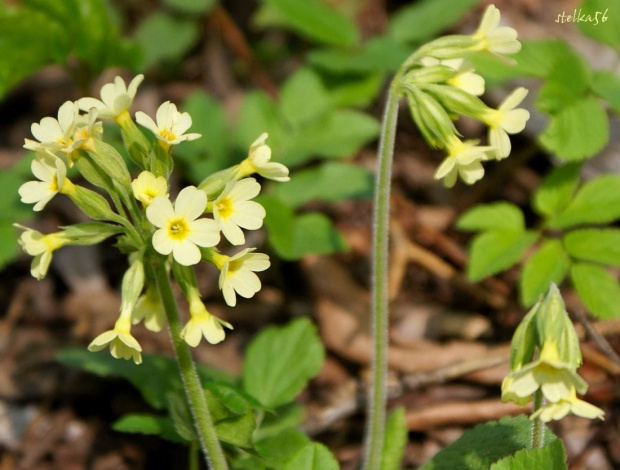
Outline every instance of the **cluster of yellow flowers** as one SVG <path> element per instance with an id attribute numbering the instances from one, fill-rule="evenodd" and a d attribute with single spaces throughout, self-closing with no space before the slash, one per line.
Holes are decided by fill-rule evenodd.
<path id="1" fill-rule="evenodd" d="M 486 10 L 479 26 L 475 33 L 469 36 L 446 36 L 431 42 L 420 48 L 406 63 L 401 87 L 409 102 L 413 119 L 430 146 L 447 150 L 447 155 L 436 171 L 435 180 L 443 179 L 446 186 L 453 187 L 459 175 L 466 184 L 473 184 L 484 176 L 483 161 L 500 160 L 510 155 L 511 145 L 509 135 L 522 132 L 529 117 L 529 111 L 517 107 L 527 95 L 526 88 L 517 88 L 495 109 L 489 108 L 478 97 L 484 93 L 485 81 L 465 59 L 475 52 L 487 52 L 507 60 L 503 55 L 516 53 L 522 48 L 517 39 L 517 32 L 512 28 L 500 25 L 500 11 L 491 4 Z M 452 121 L 460 115 L 474 118 L 488 126 L 488 145 L 480 146 L 478 140 L 462 140 Z"/>
<path id="2" fill-rule="evenodd" d="M 158 108 L 155 121 L 143 112 L 135 113 L 135 121 L 155 136 L 152 145 L 132 119 L 128 110 L 144 77 L 139 74 L 128 85 L 119 77 L 101 89 L 101 100 L 89 97 L 60 106 L 57 118 L 47 117 L 32 125 L 31 131 L 36 140 L 27 139 L 24 147 L 36 152 L 31 168 L 37 180 L 24 183 L 19 190 L 22 202 L 35 204 L 34 211 L 40 211 L 57 193 L 67 195 L 90 217 L 97 221 L 65 227 L 60 232 L 44 235 L 34 230 L 17 225 L 23 232 L 19 239 L 24 251 L 33 256 L 31 274 L 41 280 L 47 273 L 54 251 L 68 244 L 93 244 L 115 235 L 119 235 L 118 244 L 130 254 L 130 266 L 123 279 L 121 312 L 114 328 L 98 336 L 88 347 L 94 352 L 109 346 L 112 356 L 141 362 L 141 346 L 131 334 L 131 325 L 143 321 L 149 330 L 160 331 L 164 325 L 165 313 L 156 283 L 145 267 L 145 258 L 162 255 L 188 300 L 191 317 L 181 335 L 190 346 L 197 346 L 203 336 L 209 343 L 218 343 L 225 338 L 224 328 L 232 326 L 209 313 L 201 299 L 192 266 L 205 259 L 220 270 L 219 285 L 228 306 L 236 305 L 236 294 L 249 299 L 261 289 L 261 282 L 255 273 L 266 270 L 270 265 L 269 256 L 247 248 L 231 256 L 220 253 L 216 247 L 222 235 L 233 245 L 244 245 L 245 237 L 242 229 L 255 230 L 262 226 L 266 210 L 257 202 L 251 200 L 260 193 L 261 185 L 250 175 L 255 174 L 277 181 L 289 181 L 288 170 L 284 165 L 271 161 L 271 148 L 266 144 L 267 134 L 261 135 L 251 146 L 247 158 L 239 164 L 210 176 L 199 187 L 191 186 L 181 189 L 173 204 L 170 199 L 168 181 L 172 168 L 172 147 L 182 142 L 201 138 L 200 134 L 187 132 L 192 124 L 191 115 L 179 112 L 169 100 Z M 98 118 L 111 118 L 120 126 L 125 146 L 130 157 L 143 170 L 133 180 L 123 159 L 114 148 L 102 140 L 103 127 Z M 117 211 L 112 210 L 107 199 L 97 192 L 71 182 L 67 176 L 67 168 L 75 165 L 86 181 L 107 192 Z"/>

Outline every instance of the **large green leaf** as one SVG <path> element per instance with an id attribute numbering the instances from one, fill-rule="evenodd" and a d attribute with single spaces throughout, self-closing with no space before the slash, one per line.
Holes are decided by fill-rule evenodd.
<path id="1" fill-rule="evenodd" d="M 591 69 L 582 56 L 575 54 L 560 56 L 555 62 L 538 94 L 536 102 L 537 107 L 546 112 L 553 114 L 572 103 L 584 97 L 586 93 L 589 89 L 592 73 Z"/>
<path id="2" fill-rule="evenodd" d="M 294 127 L 310 122 L 314 121 L 325 115 L 332 105 L 331 100 L 319 76 L 313 70 L 306 68 L 301 68 L 288 78 L 282 87 L 281 92 L 280 108 L 283 118 Z"/>
<path id="3" fill-rule="evenodd" d="M 402 468 L 402 462 L 407 441 L 408 435 L 408 430 L 405 410 L 402 406 L 393 410 L 390 414 L 386 423 L 384 447 L 382 453 L 381 470 L 398 470 Z"/>
<path id="4" fill-rule="evenodd" d="M 558 439 L 553 442 L 541 448 L 519 450 L 514 454 L 492 464 L 489 470 L 520 470 L 543 469 L 563 470 L 567 468 L 566 456 L 562 441 Z"/>
<path id="5" fill-rule="evenodd" d="M 519 262 L 525 252 L 538 238 L 538 233 L 527 231 L 523 232 L 503 231 L 488 231 L 477 235 L 472 241 L 469 252 L 468 277 L 473 281 L 478 281 L 484 278 L 502 271 Z"/>
<path id="6" fill-rule="evenodd" d="M 277 11 L 279 19 L 287 26 L 306 37 L 328 44 L 347 47 L 356 45 L 359 41 L 359 32 L 355 23 L 345 15 L 330 7 L 320 0 L 265 0 L 266 3 Z"/>
<path id="7" fill-rule="evenodd" d="M 599 229 L 590 228 L 571 231 L 564 238 L 564 242 L 568 254 L 580 260 L 589 261 L 597 263 L 620 266 L 620 229 L 611 228 Z"/>
<path id="8" fill-rule="evenodd" d="M 613 47 L 617 47 L 620 43 L 620 0 L 584 0 L 578 10 L 577 24 L 583 33 L 590 37 Z"/>
<path id="9" fill-rule="evenodd" d="M 552 282 L 559 285 L 567 275 L 570 263 L 569 259 L 560 241 L 558 240 L 547 240 L 542 245 L 539 250 L 528 259 L 523 268 L 520 280 L 520 295 L 522 304 L 526 307 L 529 307 L 535 303 L 541 295 L 547 291 Z"/>
<path id="10" fill-rule="evenodd" d="M 577 292 L 591 313 L 602 319 L 610 319 L 620 317 L 620 287 L 616 278 L 605 267 L 587 263 L 577 263 L 572 266 L 571 271 L 571 278 Z"/>
<path id="11" fill-rule="evenodd" d="M 338 470 L 339 466 L 338 463 L 331 453 L 328 448 L 321 444 L 313 442 L 307 445 L 301 450 L 282 467 L 283 470 Z"/>
<path id="12" fill-rule="evenodd" d="M 504 202 L 496 202 L 498 203 L 485 204 L 476 206 L 469 210 L 459 217 L 456 226 L 461 230 L 473 231 L 486 230 L 522 232 L 525 227 L 524 218 L 520 209 L 515 204 Z"/>
<path id="13" fill-rule="evenodd" d="M 390 37 L 402 42 L 423 42 L 434 37 L 462 18 L 466 13 L 480 2 L 477 0 L 422 0 L 411 4 L 400 9 L 391 17 L 388 33 Z"/>
<path id="14" fill-rule="evenodd" d="M 552 117 L 550 125 L 539 135 L 540 142 L 547 150 L 566 160 L 581 160 L 595 156 L 609 141 L 609 125 L 606 111 L 600 102 L 595 98 L 587 97 L 578 100 L 565 107 L 556 115 Z"/>
<path id="15" fill-rule="evenodd" d="M 291 180 L 285 184 L 276 186 L 274 193 L 279 199 L 291 207 L 296 208 L 310 201 L 339 201 L 347 199 L 353 199 L 368 198 L 372 196 L 373 184 L 373 176 L 368 170 L 360 166 L 346 163 L 334 162 L 328 162 L 311 168 L 294 172 L 291 176 Z"/>
<path id="16" fill-rule="evenodd" d="M 274 408 L 290 402 L 304 389 L 308 381 L 318 373 L 324 361 L 325 351 L 314 326 L 307 318 L 300 318 L 283 327 L 270 327 L 261 332 L 252 342 L 247 349 L 242 378 L 245 391 L 260 401 L 263 405 Z"/>
<path id="17" fill-rule="evenodd" d="M 575 163 L 571 163 L 555 168 L 547 175 L 534 194 L 533 199 L 533 208 L 540 214 L 549 217 L 557 214 L 563 210 L 570 202 L 579 184 L 580 178 L 581 164 Z"/>
<path id="18" fill-rule="evenodd" d="M 422 470 L 488 470 L 493 463 L 522 449 L 529 447 L 531 440 L 531 421 L 524 416 L 509 417 L 479 425 L 472 429 L 467 431 L 456 441 L 446 447 L 438 453 L 428 462 L 419 469 Z M 556 442 L 557 438 L 549 431 L 545 433 L 545 445 Z"/>
<path id="19" fill-rule="evenodd" d="M 608 223 L 620 218 L 620 176 L 612 175 L 604 175 L 586 183 L 579 191 L 574 198 L 564 210 L 555 217 L 550 220 L 548 224 L 551 228 L 566 228 L 578 225 L 597 223 Z"/>
<path id="20" fill-rule="evenodd" d="M 607 101 L 616 112 L 620 114 L 620 78 L 612 71 L 605 70 L 603 71 L 599 71 L 594 74 L 592 82 L 592 91 Z"/>

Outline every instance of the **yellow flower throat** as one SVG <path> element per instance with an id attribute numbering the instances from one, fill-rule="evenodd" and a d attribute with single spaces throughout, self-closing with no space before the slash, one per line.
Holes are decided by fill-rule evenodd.
<path id="1" fill-rule="evenodd" d="M 183 240 L 187 236 L 189 231 L 189 227 L 185 219 L 181 218 L 176 218 L 178 219 L 173 219 L 169 221 L 168 228 L 168 236 L 175 240 Z"/>

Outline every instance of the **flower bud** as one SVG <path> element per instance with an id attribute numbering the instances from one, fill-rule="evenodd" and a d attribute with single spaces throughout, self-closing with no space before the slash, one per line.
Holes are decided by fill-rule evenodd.
<path id="1" fill-rule="evenodd" d="M 468 116 L 479 119 L 488 111 L 487 106 L 477 97 L 459 88 L 450 85 L 430 84 L 424 84 L 419 87 L 437 100 L 450 112 L 455 114 Z"/>
<path id="2" fill-rule="evenodd" d="M 432 147 L 439 148 L 443 148 L 448 140 L 454 136 L 457 132 L 452 121 L 445 110 L 433 97 L 414 86 L 406 86 L 405 89 L 414 121 L 422 133 L 425 139 Z"/>

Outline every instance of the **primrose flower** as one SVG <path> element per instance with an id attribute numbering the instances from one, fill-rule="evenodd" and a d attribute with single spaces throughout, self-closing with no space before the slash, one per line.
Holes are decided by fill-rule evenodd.
<path id="1" fill-rule="evenodd" d="M 168 197 L 168 187 L 166 179 L 162 176 L 157 177 L 149 171 L 144 171 L 139 174 L 137 178 L 132 181 L 131 185 L 134 196 L 137 200 L 141 201 L 144 207 L 148 207 L 156 196 Z"/>
<path id="2" fill-rule="evenodd" d="M 101 122 L 97 120 L 98 116 L 98 112 L 95 108 L 91 108 L 86 115 L 79 115 L 76 119 L 76 126 L 73 138 L 74 143 L 72 149 L 73 150 L 80 148 L 93 149 L 93 139 L 97 139 L 100 138 L 103 132 L 103 126 Z M 71 152 L 68 152 L 69 164 L 72 166 Z"/>
<path id="3" fill-rule="evenodd" d="M 487 51 L 493 54 L 512 54 L 520 51 L 521 45 L 517 39 L 517 31 L 512 28 L 504 26 L 500 27 L 500 11 L 493 5 L 489 5 L 485 12 L 478 28 L 472 37 L 479 40 L 478 44 L 473 48 L 478 51 Z"/>
<path id="4" fill-rule="evenodd" d="M 150 331 L 157 332 L 161 331 L 165 322 L 165 311 L 157 288 L 149 286 L 147 289 L 146 293 L 139 298 L 132 312 L 132 324 L 137 324 L 141 321 L 144 320 L 145 327 Z"/>
<path id="5" fill-rule="evenodd" d="M 80 109 L 88 112 L 91 108 L 95 108 L 100 118 L 116 118 L 128 110 L 132 103 L 138 88 L 145 76 L 141 74 L 134 77 L 127 87 L 124 81 L 120 76 L 115 77 L 114 82 L 106 84 L 102 87 L 100 92 L 101 100 L 90 97 L 85 97 L 78 100 L 77 103 Z"/>
<path id="6" fill-rule="evenodd" d="M 35 211 L 41 211 L 50 200 L 58 193 L 67 193 L 72 190 L 73 185 L 66 177 L 66 167 L 63 161 L 59 158 L 50 154 L 38 154 L 31 164 L 31 169 L 33 173 L 40 181 L 30 181 L 23 184 L 19 189 L 22 203 L 36 203 L 33 209 Z"/>
<path id="7" fill-rule="evenodd" d="M 200 138 L 201 134 L 195 133 L 183 134 L 192 126 L 192 119 L 188 112 L 181 113 L 177 111 L 177 107 L 169 101 L 165 101 L 158 109 L 156 115 L 156 124 L 149 116 L 142 112 L 136 112 L 136 120 L 139 124 L 148 129 L 163 143 L 167 145 L 174 145 L 184 141 L 190 141 Z"/>
<path id="8" fill-rule="evenodd" d="M 193 298 L 190 302 L 190 310 L 191 318 L 181 332 L 181 336 L 189 346 L 196 347 L 200 342 L 200 340 L 203 336 L 210 344 L 215 344 L 219 343 L 225 339 L 225 333 L 223 326 L 232 330 L 233 328 L 231 324 L 220 319 L 208 312 L 202 301 L 198 298 Z"/>
<path id="9" fill-rule="evenodd" d="M 539 356 L 537 360 L 510 374 L 513 379 L 509 391 L 520 397 L 531 395 L 540 388 L 548 401 L 556 403 L 563 399 L 568 399 L 574 389 L 581 394 L 587 392 L 587 384 L 576 372 L 572 365 L 560 361 L 556 343 L 549 340 L 544 343 Z"/>
<path id="10" fill-rule="evenodd" d="M 15 227 L 24 230 L 18 241 L 23 250 L 29 255 L 34 257 L 31 266 L 31 275 L 38 280 L 42 280 L 47 273 L 52 259 L 52 255 L 55 250 L 69 243 L 68 239 L 63 237 L 59 234 L 50 234 L 44 235 L 38 231 L 27 228 L 18 224 L 14 224 Z"/>
<path id="11" fill-rule="evenodd" d="M 88 346 L 88 350 L 92 352 L 99 351 L 109 346 L 111 355 L 117 359 L 121 358 L 126 360 L 131 359 L 137 364 L 142 363 L 141 353 L 142 349 L 139 343 L 130 333 L 130 322 L 126 315 L 125 316 L 122 312 L 113 329 L 105 332 L 96 337 Z"/>
<path id="12" fill-rule="evenodd" d="M 59 151 L 69 153 L 77 147 L 81 142 L 74 142 L 74 133 L 79 112 L 78 104 L 67 100 L 59 109 L 57 119 L 50 117 L 45 117 L 38 123 L 33 123 L 31 127 L 31 132 L 38 142 L 33 141 L 26 138 L 24 148 L 36 151 L 48 150 L 52 152 Z"/>
<path id="13" fill-rule="evenodd" d="M 261 283 L 255 272 L 263 271 L 269 268 L 270 264 L 268 255 L 260 253 L 252 253 L 254 248 L 249 249 L 245 249 L 231 257 L 226 257 L 221 265 L 217 266 L 221 269 L 219 280 L 219 287 L 222 291 L 227 305 L 235 307 L 236 303 L 236 293 L 245 298 L 250 298 L 261 289 Z"/>
<path id="14" fill-rule="evenodd" d="M 436 171 L 434 178 L 437 180 L 444 178 L 444 185 L 447 187 L 453 187 L 456 181 L 458 175 L 467 184 L 472 184 L 481 179 L 484 175 L 484 169 L 482 166 L 481 161 L 489 159 L 488 155 L 494 151 L 493 147 L 487 146 L 477 146 L 478 140 L 471 140 L 463 142 L 455 136 L 451 136 L 446 143 L 448 154 Z"/>
<path id="15" fill-rule="evenodd" d="M 463 58 L 439 60 L 433 57 L 424 57 L 420 62 L 425 66 L 442 65 L 450 68 L 457 72 L 457 74 L 446 80 L 446 83 L 469 93 L 475 96 L 479 96 L 484 94 L 485 82 L 483 77 L 475 73 L 473 67 L 467 67 Z"/>
<path id="16" fill-rule="evenodd" d="M 489 126 L 489 144 L 497 149 L 496 158 L 499 160 L 505 158 L 510 154 L 511 144 L 508 134 L 515 134 L 520 132 L 524 129 L 530 114 L 527 110 L 520 108 L 514 109 L 521 103 L 528 93 L 527 89 L 521 87 L 516 89 L 502 102 L 497 110 L 489 109 L 486 114 L 482 116 L 483 121 Z"/>
<path id="17" fill-rule="evenodd" d="M 538 418 L 543 422 L 547 422 L 553 420 L 560 420 L 569 413 L 585 418 L 592 419 L 604 419 L 604 411 L 599 408 L 576 397 L 575 389 L 573 388 L 570 394 L 567 398 L 563 398 L 556 402 L 548 403 L 533 413 L 530 417 L 531 420 Z"/>
<path id="18" fill-rule="evenodd" d="M 213 213 L 215 221 L 218 223 L 225 237 L 234 245 L 240 245 L 246 242 L 241 227 L 251 230 L 259 229 L 262 225 L 266 214 L 265 209 L 258 203 L 250 200 L 258 195 L 261 188 L 260 184 L 253 178 L 246 178 L 241 180 L 229 182 L 225 187 L 221 194 L 213 203 Z"/>
<path id="19" fill-rule="evenodd" d="M 147 219 L 155 226 L 159 228 L 154 234 L 152 240 L 154 249 L 161 254 L 166 255 L 172 253 L 175 260 L 180 264 L 186 266 L 197 264 L 201 258 L 199 247 L 213 247 L 220 241 L 219 226 L 215 221 L 208 219 L 197 219 L 205 210 L 207 202 L 207 195 L 192 185 L 183 189 L 179 194 L 174 205 L 164 196 L 156 196 L 146 210 Z"/>
<path id="20" fill-rule="evenodd" d="M 256 173 L 268 179 L 283 182 L 289 181 L 289 171 L 287 167 L 280 163 L 270 161 L 271 157 L 271 148 L 264 143 L 268 137 L 268 133 L 264 133 L 251 144 L 248 157 L 239 165 L 238 176 L 240 178 Z"/>

